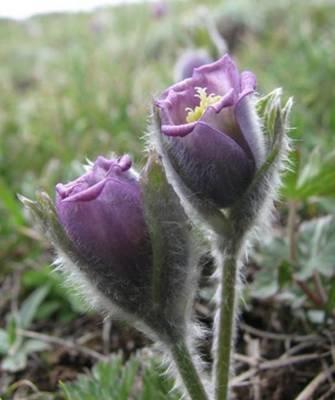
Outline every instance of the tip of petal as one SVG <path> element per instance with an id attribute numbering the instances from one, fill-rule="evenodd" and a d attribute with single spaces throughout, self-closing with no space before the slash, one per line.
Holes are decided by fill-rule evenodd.
<path id="1" fill-rule="evenodd" d="M 191 133 L 195 126 L 197 122 L 198 121 L 190 123 L 179 125 L 162 125 L 161 128 L 162 133 L 167 136 L 176 137 L 183 137 Z"/>
<path id="2" fill-rule="evenodd" d="M 237 71 L 237 67 L 234 61 L 227 52 L 225 55 L 216 61 L 212 63 L 204 65 L 194 69 L 192 78 L 193 77 L 197 77 L 198 73 L 204 74 L 203 73 L 211 72 L 222 68 L 228 69 L 226 68 L 231 68 Z"/>
<path id="3" fill-rule="evenodd" d="M 243 71 L 241 74 L 240 78 L 241 86 L 241 90 L 238 97 L 237 103 L 238 103 L 246 96 L 253 93 L 255 91 L 256 87 L 256 76 L 250 71 Z"/>
<path id="4" fill-rule="evenodd" d="M 56 190 L 57 195 L 59 195 L 61 199 L 67 198 L 65 197 L 67 196 L 69 189 L 66 187 L 67 186 L 61 183 L 58 183 L 55 188 Z"/>
<path id="5" fill-rule="evenodd" d="M 227 95 L 222 96 L 221 100 L 217 103 L 213 105 L 209 106 L 209 108 L 211 107 L 217 112 L 215 113 L 219 113 L 224 107 L 233 106 L 235 101 L 235 92 L 234 88 L 232 88 L 225 94 Z"/>
<path id="6" fill-rule="evenodd" d="M 132 165 L 132 160 L 131 158 L 127 153 L 119 158 L 117 162 L 118 162 L 118 166 L 119 166 L 122 172 L 124 172 L 130 169 Z"/>
<path id="7" fill-rule="evenodd" d="M 87 189 L 81 191 L 65 198 L 63 198 L 63 202 L 74 202 L 83 201 L 81 202 L 90 201 L 96 199 L 101 193 L 104 188 L 106 183 L 108 179 L 105 179 Z M 57 186 L 56 189 L 57 191 Z"/>

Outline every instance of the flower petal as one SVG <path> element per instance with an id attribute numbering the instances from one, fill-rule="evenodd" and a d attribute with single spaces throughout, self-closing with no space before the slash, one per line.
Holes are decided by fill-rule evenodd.
<path id="1" fill-rule="evenodd" d="M 181 138 L 166 138 L 166 142 L 169 155 L 176 172 L 180 175 L 186 185 L 195 193 L 201 197 L 213 202 L 222 208 L 229 207 L 245 190 L 253 177 L 255 166 L 253 159 L 248 157 L 247 153 L 231 138 L 227 135 L 214 129 L 205 122 L 199 121 L 191 134 Z"/>
<path id="2" fill-rule="evenodd" d="M 236 119 L 234 110 L 234 106 L 226 107 L 222 108 L 218 113 L 215 108 L 211 106 L 206 111 L 200 120 L 213 128 L 219 132 L 223 132 L 235 141 L 247 154 L 252 159 L 253 155 L 245 138 Z"/>
<path id="3" fill-rule="evenodd" d="M 191 133 L 195 126 L 196 126 L 197 122 L 194 122 L 185 124 L 177 125 L 162 125 L 161 128 L 162 133 L 166 135 L 167 136 L 179 137 L 183 137 Z"/>
<path id="4" fill-rule="evenodd" d="M 262 165 L 265 160 L 265 151 L 264 136 L 262 132 L 258 117 L 256 113 L 255 108 L 252 103 L 254 100 L 250 95 L 246 95 L 235 105 L 235 118 L 241 132 L 245 140 L 246 141 L 256 163 L 257 168 Z"/>
<path id="5" fill-rule="evenodd" d="M 104 179 L 94 185 L 84 189 L 81 187 L 78 188 L 79 190 L 74 189 L 70 195 L 63 199 L 63 202 L 90 201 L 91 201 L 97 198 L 100 194 L 104 187 L 106 183 L 107 179 Z M 56 190 L 59 194 L 61 191 L 60 185 L 56 185 Z"/>
<path id="6" fill-rule="evenodd" d="M 252 72 L 248 71 L 243 71 L 240 78 L 241 84 L 241 91 L 239 94 L 238 98 L 237 103 L 241 100 L 246 96 L 250 94 L 255 93 L 254 92 L 256 88 L 256 77 Z"/>
<path id="7" fill-rule="evenodd" d="M 111 266 L 111 273 L 127 280 L 132 279 L 141 280 L 141 275 L 135 271 L 137 267 L 143 268 L 142 276 L 148 268 L 148 255 L 150 251 L 146 235 L 147 230 L 141 205 L 141 196 L 139 186 L 129 182 L 121 182 L 114 179 L 107 179 L 100 185 L 100 193 L 94 200 L 88 201 L 76 197 L 70 201 L 61 199 L 60 195 L 56 197 L 56 206 L 60 220 L 70 238 L 91 266 L 98 265 Z"/>
<path id="8" fill-rule="evenodd" d="M 239 72 L 236 65 L 229 55 L 227 54 L 222 57 L 222 58 L 215 62 L 210 64 L 205 65 L 195 69 L 192 78 L 194 84 L 198 86 L 205 87 L 207 88 L 208 93 L 212 93 L 223 96 L 232 88 L 234 89 L 236 94 L 240 92 L 240 83 Z"/>

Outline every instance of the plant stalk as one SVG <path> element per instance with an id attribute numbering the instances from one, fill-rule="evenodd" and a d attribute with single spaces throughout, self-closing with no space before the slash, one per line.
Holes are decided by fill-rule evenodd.
<path id="1" fill-rule="evenodd" d="M 196 368 L 190 352 L 185 342 L 183 340 L 171 345 L 170 350 L 175 363 L 184 384 L 187 391 L 189 395 L 191 400 L 209 400 L 203 384 Z"/>
<path id="2" fill-rule="evenodd" d="M 236 307 L 236 291 L 238 268 L 238 262 L 239 250 L 236 250 L 236 247 L 229 247 L 228 245 L 223 262 L 223 270 L 221 275 L 218 324 L 215 333 L 214 370 L 214 388 L 216 400 L 227 400 L 229 397 L 229 382 L 231 367 L 232 352 L 234 348 L 235 319 Z M 223 252 L 221 251 L 222 257 Z"/>

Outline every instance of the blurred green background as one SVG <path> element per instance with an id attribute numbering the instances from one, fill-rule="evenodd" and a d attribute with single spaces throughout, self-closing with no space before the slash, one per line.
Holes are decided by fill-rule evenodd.
<path id="1" fill-rule="evenodd" d="M 290 157 L 290 172 L 286 175 L 276 218 L 274 234 L 265 244 L 265 237 L 254 256 L 257 270 L 247 291 L 247 302 L 255 298 L 288 298 L 290 304 L 307 313 L 304 317 L 312 324 L 325 323 L 335 306 L 335 237 L 333 215 L 335 208 L 335 97 L 333 88 L 335 75 L 335 6 L 333 1 L 246 0 L 206 1 L 170 1 L 164 15 L 155 16 L 151 4 L 136 4 L 103 9 L 87 14 L 57 14 L 34 17 L 21 22 L 0 19 L 0 317 L 0 327 L 4 333 L 19 323 L 17 317 L 19 306 L 33 294 L 35 330 L 56 331 L 44 321 L 72 321 L 81 316 L 82 308 L 78 301 L 61 286 L 59 278 L 50 273 L 51 252 L 43 237 L 33 229 L 16 198 L 17 192 L 31 198 L 41 188 L 53 195 L 55 184 L 74 178 L 81 172 L 81 163 L 100 154 L 130 152 L 139 167 L 143 164 L 143 136 L 146 131 L 152 98 L 174 81 L 174 64 L 186 49 L 205 48 L 214 59 L 219 55 L 208 29 L 209 24 L 215 24 L 241 69 L 250 69 L 257 74 L 259 94 L 265 94 L 277 87 L 283 87 L 285 98 L 294 97 L 290 134 L 294 151 Z M 307 289 L 319 291 L 321 302 L 315 302 L 308 296 Z M 297 257 L 291 258 L 292 240 L 297 249 Z M 6 383 L 12 383 L 18 376 L 9 374 Z M 42 287 L 46 287 L 45 293 L 36 292 Z M 3 344 L 3 357 L 8 355 Z"/>

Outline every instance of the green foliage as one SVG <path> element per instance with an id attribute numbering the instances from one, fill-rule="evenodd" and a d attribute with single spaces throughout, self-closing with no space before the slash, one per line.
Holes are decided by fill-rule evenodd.
<path id="1" fill-rule="evenodd" d="M 49 348 L 47 344 L 39 340 L 31 339 L 25 339 L 22 334 L 22 330 L 29 328 L 33 320 L 40 305 L 47 294 L 49 289 L 48 286 L 42 286 L 30 294 L 22 304 L 20 310 L 15 314 L 9 314 L 6 329 L 0 329 L 0 353 L 3 357 L 1 364 L 2 370 L 14 372 L 22 370 L 26 367 L 28 357 L 31 353 L 43 351 Z"/>
<path id="2" fill-rule="evenodd" d="M 286 241 L 279 237 L 273 237 L 269 240 L 264 240 L 261 244 L 257 252 L 255 252 L 253 256 L 257 263 L 262 266 L 261 272 L 257 274 L 254 282 L 252 286 L 252 295 L 259 298 L 266 298 L 275 294 L 283 284 L 283 282 L 279 275 L 279 271 L 288 258 L 288 246 Z"/>
<path id="3" fill-rule="evenodd" d="M 305 201 L 315 198 L 330 197 L 335 198 L 335 151 L 325 155 L 318 148 L 309 155 L 307 160 L 302 161 L 301 156 L 298 151 L 292 152 L 289 167 L 289 172 L 285 178 L 285 184 L 283 188 L 282 193 L 287 199 Z"/>
<path id="4" fill-rule="evenodd" d="M 90 374 L 80 376 L 75 383 L 60 383 L 61 392 L 66 400 L 93 400 L 97 399 L 102 400 L 126 400 L 130 399 L 139 400 L 176 400 L 181 397 L 171 392 L 172 388 L 172 383 L 163 375 L 163 371 L 155 362 L 151 362 L 144 370 L 141 367 L 140 359 L 136 357 L 131 358 L 125 365 L 120 356 L 114 356 L 110 363 L 97 363 Z"/>
<path id="5" fill-rule="evenodd" d="M 42 286 L 47 282 L 49 290 L 45 300 L 40 305 L 35 316 L 37 320 L 46 320 L 52 316 L 56 316 L 58 320 L 67 321 L 76 317 L 79 313 L 88 312 L 87 307 L 85 307 L 78 297 L 70 290 L 65 287 L 62 277 L 55 273 L 50 266 L 46 266 L 35 270 L 27 270 L 23 272 L 22 280 L 23 288 L 30 292 Z"/>
<path id="6" fill-rule="evenodd" d="M 251 288 L 251 292 L 253 296 L 261 298 L 273 296 L 279 293 L 284 289 L 294 304 L 300 305 L 301 296 L 305 293 L 297 289 L 297 281 L 305 282 L 315 291 L 313 278 L 318 275 L 325 292 L 326 297 L 326 301 L 320 304 L 324 312 L 330 313 L 335 310 L 334 291 L 334 287 L 335 269 L 334 265 L 335 243 L 335 216 L 326 216 L 324 217 L 316 218 L 301 224 L 295 238 L 296 244 L 296 258 L 293 262 L 290 255 L 290 244 L 286 236 L 281 236 L 271 237 L 263 242 L 258 250 L 254 255 L 256 262 L 263 267 L 256 276 L 255 281 Z M 312 308 L 319 304 L 311 304 Z"/>
<path id="7" fill-rule="evenodd" d="M 326 216 L 308 221 L 301 224 L 298 239 L 298 265 L 299 271 L 297 275 L 300 279 L 306 279 L 311 277 L 316 271 L 322 275 L 329 278 L 335 275 L 334 257 L 335 253 L 335 216 Z"/>

